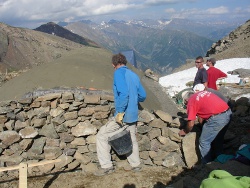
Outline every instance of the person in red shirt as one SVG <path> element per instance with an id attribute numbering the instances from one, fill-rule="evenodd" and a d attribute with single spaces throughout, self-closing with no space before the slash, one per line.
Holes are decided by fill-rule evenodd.
<path id="1" fill-rule="evenodd" d="M 191 131 L 195 123 L 196 117 L 197 115 L 200 124 L 204 123 L 202 128 L 202 132 L 199 141 L 199 147 L 202 158 L 201 163 L 205 164 L 213 160 L 212 155 L 211 147 L 211 143 L 216 139 L 217 144 L 214 146 L 218 147 L 223 143 L 225 131 L 222 131 L 223 129 L 230 121 L 232 112 L 226 102 L 213 93 L 205 90 L 206 91 L 202 91 L 195 93 L 191 92 L 187 92 L 183 97 L 183 101 L 187 102 L 187 109 L 188 121 L 187 126 L 179 131 L 179 136 L 184 136 Z"/>
<path id="2" fill-rule="evenodd" d="M 206 66 L 210 67 L 209 68 L 207 71 L 208 79 L 207 87 L 216 90 L 218 89 L 216 83 L 217 80 L 219 79 L 226 78 L 227 76 L 227 74 L 226 74 L 217 68 L 214 67 L 214 66 L 216 62 L 215 58 L 211 58 L 207 60 L 206 65 Z"/>

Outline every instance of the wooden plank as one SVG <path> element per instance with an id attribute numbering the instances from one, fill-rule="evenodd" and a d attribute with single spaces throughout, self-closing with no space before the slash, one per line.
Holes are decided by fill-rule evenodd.
<path id="1" fill-rule="evenodd" d="M 19 165 L 15 165 L 17 166 L 6 167 L 2 167 L 0 168 L 0 172 L 7 171 L 9 171 L 19 169 Z"/>
<path id="2" fill-rule="evenodd" d="M 28 164 L 28 167 L 32 167 L 37 166 L 44 165 L 48 164 L 53 163 L 61 162 L 61 159 L 58 159 L 54 160 L 44 161 L 33 163 Z"/>
<path id="3" fill-rule="evenodd" d="M 0 168 L 0 172 L 6 171 L 19 169 L 19 188 L 27 188 L 27 171 L 28 167 L 33 167 L 37 166 L 44 165 L 48 164 L 53 163 L 61 162 L 61 159 L 57 159 L 55 160 L 44 161 L 33 163 L 29 163 L 31 164 L 25 163 L 20 163 L 19 165 L 10 167 L 6 167 Z"/>
<path id="4" fill-rule="evenodd" d="M 20 163 L 19 166 L 20 167 L 19 170 L 19 188 L 27 188 L 27 167 L 28 167 L 27 163 Z"/>
<path id="5" fill-rule="evenodd" d="M 54 160 L 44 161 L 33 163 L 28 164 L 28 167 L 32 167 L 37 166 L 44 165 L 48 164 L 53 163 L 61 162 L 61 159 L 58 159 Z M 17 166 L 6 167 L 2 167 L 0 168 L 0 172 L 6 171 L 15 170 L 19 169 L 19 165 L 15 165 Z"/>

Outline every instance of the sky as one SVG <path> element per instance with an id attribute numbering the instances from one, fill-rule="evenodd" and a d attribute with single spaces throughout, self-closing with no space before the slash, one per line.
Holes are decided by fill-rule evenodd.
<path id="1" fill-rule="evenodd" d="M 193 81 L 197 71 L 197 69 L 194 64 L 194 67 L 189 69 L 168 75 L 160 78 L 159 80 L 159 84 L 163 86 L 165 91 L 172 97 L 184 89 L 189 88 L 185 85 L 190 81 Z M 233 70 L 241 68 L 246 69 L 250 69 L 250 58 L 234 58 L 230 59 L 226 59 L 222 60 L 216 62 L 215 67 L 227 74 L 227 78 L 221 80 L 225 83 L 239 83 L 241 78 L 237 75 L 233 75 L 226 73 L 229 71 L 233 71 Z M 250 92 L 248 95 L 244 96 L 250 98 Z M 205 65 L 203 66 L 207 69 L 209 68 Z"/>
<path id="2" fill-rule="evenodd" d="M 159 19 L 163 18 L 167 19 L 178 18 L 184 18 L 200 20 L 222 21 L 225 20 L 230 21 L 241 20 L 241 24 L 250 19 L 250 0 L 38 0 L 0 0 L 0 22 L 13 26 L 33 29 L 43 24 L 50 22 L 58 23 L 59 21 L 70 22 L 74 22 L 88 19 L 96 22 L 107 21 L 111 19 L 119 20 L 146 19 L 150 18 L 155 19 Z"/>

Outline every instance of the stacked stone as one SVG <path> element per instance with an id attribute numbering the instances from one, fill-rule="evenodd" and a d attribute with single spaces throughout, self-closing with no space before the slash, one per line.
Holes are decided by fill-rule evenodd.
<path id="1" fill-rule="evenodd" d="M 96 170 L 98 166 L 98 162 L 96 152 L 96 135 L 101 126 L 107 122 L 109 117 L 113 117 L 114 103 L 113 94 L 108 92 L 71 92 L 67 91 L 58 93 L 50 93 L 40 96 L 32 96 L 16 101 L 1 102 L 0 111 L 0 167 L 6 167 L 20 164 L 22 162 L 32 163 L 47 160 L 61 159 L 61 162 L 55 163 L 29 168 L 30 173 L 40 174 L 56 172 L 66 170 L 81 169 L 86 172 L 92 172 Z M 157 110 L 152 113 L 145 109 L 139 112 L 138 131 L 137 138 L 139 143 L 140 157 L 144 165 L 169 167 L 178 166 L 193 166 L 198 160 L 196 152 L 197 150 L 195 143 L 196 139 L 196 133 L 190 133 L 182 139 L 178 134 L 181 123 L 181 119 L 171 116 L 165 112 Z M 122 166 L 125 160 L 117 156 L 113 150 L 112 155 L 113 162 L 117 167 Z M 245 113 L 249 111 L 249 104 L 247 107 L 237 108 L 236 112 L 240 114 Z"/>
<path id="2" fill-rule="evenodd" d="M 114 101 L 112 93 L 107 93 L 93 92 L 89 95 L 87 92 L 83 93 L 61 92 L 63 93 L 49 93 L 42 96 L 25 98 L 17 101 L 2 102 L 0 109 L 0 155 L 1 167 L 17 165 L 22 162 L 26 162 L 31 163 L 46 160 L 61 159 L 61 162 L 42 166 L 33 167 L 30 172 L 42 173 L 55 172 L 65 170 L 71 170 L 76 168 L 80 168 L 87 172 L 91 172 L 96 170 L 98 162 L 96 152 L 96 134 L 101 126 L 105 124 L 109 117 L 113 116 L 114 105 Z M 145 110 L 141 110 L 138 125 L 138 139 L 140 150 L 140 156 L 144 164 L 149 165 L 161 165 L 169 167 L 175 165 L 184 165 L 181 155 L 179 144 L 181 141 L 177 133 L 179 128 L 168 128 L 168 126 L 179 127 L 179 122 L 178 118 L 172 120 L 171 116 L 164 112 L 158 111 L 152 114 Z M 117 166 L 121 160 L 113 151 L 112 157 Z"/>

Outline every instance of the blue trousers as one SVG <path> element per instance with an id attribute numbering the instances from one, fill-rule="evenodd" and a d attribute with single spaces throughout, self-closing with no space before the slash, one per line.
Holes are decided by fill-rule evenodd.
<path id="1" fill-rule="evenodd" d="M 225 112 L 217 115 L 215 115 L 210 117 L 203 126 L 201 135 L 199 141 L 199 147 L 202 159 L 201 161 L 204 165 L 205 164 L 212 161 L 213 159 L 212 153 L 216 153 L 217 156 L 221 151 L 222 153 L 223 146 L 224 136 L 231 118 L 232 113 L 230 109 Z M 215 147 L 215 151 L 213 152 L 211 148 L 211 145 L 213 141 L 213 146 Z"/>

